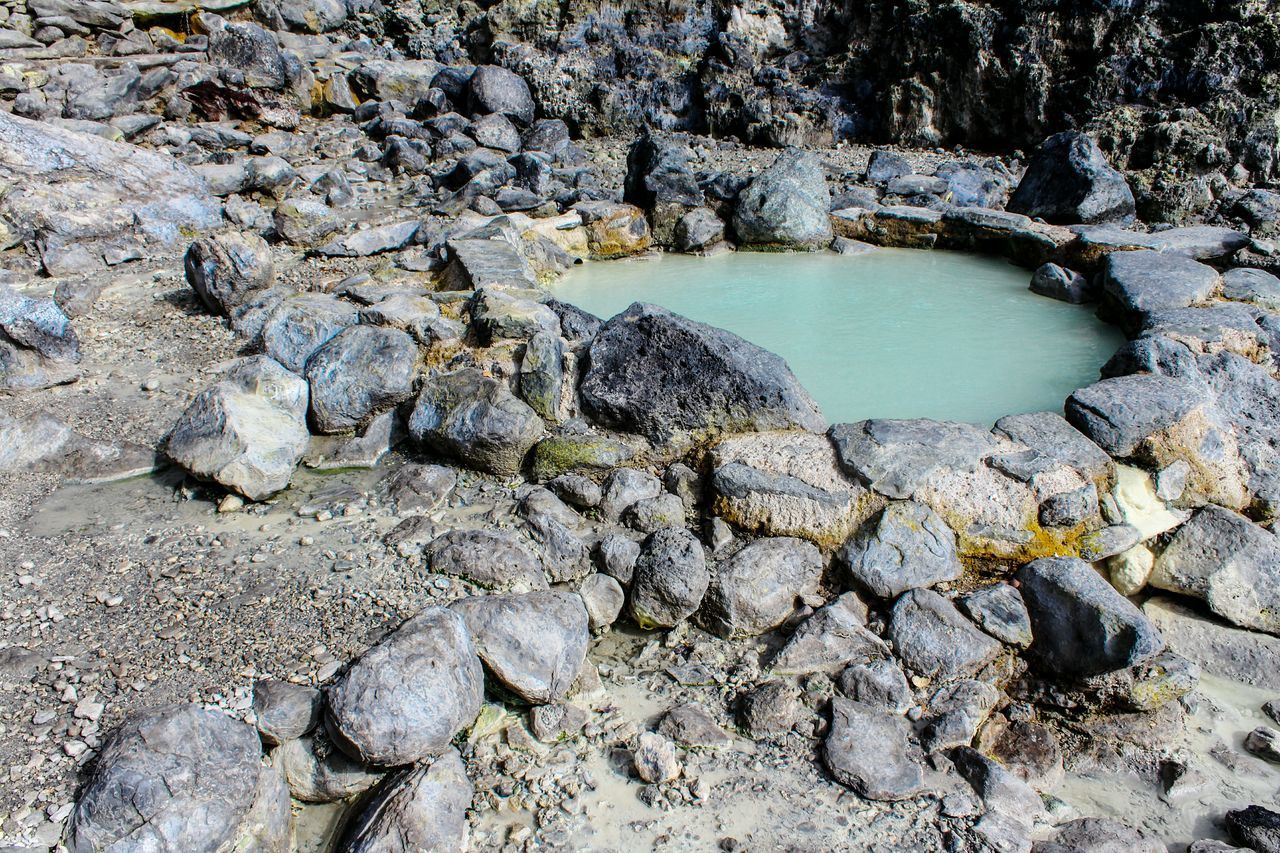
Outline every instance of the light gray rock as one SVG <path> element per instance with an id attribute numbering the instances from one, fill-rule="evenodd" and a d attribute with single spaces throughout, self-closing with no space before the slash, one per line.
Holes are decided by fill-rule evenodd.
<path id="1" fill-rule="evenodd" d="M 348 8 L 346 0 L 281 0 L 277 4 L 281 17 L 293 29 L 311 33 L 321 33 L 335 30 L 347 20 Z"/>
<path id="2" fill-rule="evenodd" d="M 1244 268 L 1235 268 L 1222 273 L 1222 286 L 1223 296 L 1228 299 L 1247 302 L 1269 311 L 1280 311 L 1280 278 L 1263 270 Z"/>
<path id="3" fill-rule="evenodd" d="M 686 506 L 679 496 L 666 492 L 656 496 L 642 499 L 629 506 L 623 514 L 622 521 L 629 527 L 643 533 L 651 533 L 663 528 L 684 525 L 686 517 Z"/>
<path id="4" fill-rule="evenodd" d="M 264 352 L 293 372 L 300 374 L 305 373 L 308 360 L 325 344 L 345 329 L 358 324 L 359 314 L 356 306 L 328 294 L 316 293 L 303 293 L 287 297 L 270 309 L 263 322 L 260 334 Z"/>
<path id="5" fill-rule="evenodd" d="M 817 672 L 834 673 L 851 664 L 864 663 L 889 656 L 889 650 L 882 640 L 866 628 L 866 608 L 854 593 L 846 593 L 820 609 L 799 625 L 792 636 L 770 661 L 769 670 L 777 675 L 802 675 Z"/>
<path id="6" fill-rule="evenodd" d="M 618 521 L 624 512 L 639 501 L 657 497 L 662 493 L 662 483 L 657 477 L 647 471 L 629 468 L 618 468 L 610 473 L 604 482 L 599 508 L 601 517 L 609 521 Z"/>
<path id="7" fill-rule="evenodd" d="M 815 546 L 799 539 L 780 537 L 757 540 L 741 549 L 717 567 L 702 605 L 701 616 L 703 623 L 717 635 L 731 639 L 756 636 L 778 627 L 796 610 L 798 604 L 816 598 L 823 571 L 823 558 Z"/>
<path id="8" fill-rule="evenodd" d="M 287 840 L 287 793 L 284 798 L 284 836 L 262 839 L 264 809 L 254 812 L 263 774 L 279 779 L 260 764 L 260 744 L 253 727 L 190 703 L 162 707 L 130 716 L 104 747 L 88 782 L 80 793 L 68 827 L 68 848 L 76 853 L 134 846 L 173 853 L 201 849 L 230 849 L 258 836 L 267 845 L 260 849 L 281 849 Z M 268 781 L 264 794 L 273 802 L 277 795 Z M 276 821 L 267 808 L 268 821 Z"/>
<path id="9" fill-rule="evenodd" d="M 472 324 L 482 342 L 488 345 L 500 340 L 530 340 L 540 332 L 544 332 L 558 339 L 560 328 L 558 316 L 551 308 L 535 300 L 494 287 L 485 287 L 477 290 L 471 304 Z"/>
<path id="10" fill-rule="evenodd" d="M 368 769 L 341 750 L 320 730 L 313 735 L 284 741 L 272 754 L 272 764 L 281 771 L 292 797 L 305 803 L 327 803 L 338 802 L 366 791 L 383 778 L 384 772 Z"/>
<path id="11" fill-rule="evenodd" d="M 604 572 L 618 580 L 621 584 L 629 586 L 632 580 L 635 567 L 640 555 L 641 548 L 639 543 L 618 534 L 610 534 L 601 540 L 597 547 L 601 565 Z"/>
<path id="12" fill-rule="evenodd" d="M 929 752 L 969 745 L 1000 699 L 1000 691 L 989 683 L 973 680 L 962 680 L 945 686 L 934 693 L 929 700 L 929 714 L 921 734 L 922 743 Z"/>
<path id="13" fill-rule="evenodd" d="M 1019 589 L 1030 616 L 1034 640 L 1031 650 L 1050 674 L 1063 677 L 1095 675 L 1133 666 L 1159 653 L 1164 647 L 1164 641 L 1150 621 L 1087 563 L 1075 558 L 1041 558 L 1026 565 L 1018 573 Z"/>
<path id="14" fill-rule="evenodd" d="M 314 729 L 319 720 L 321 699 L 320 692 L 311 687 L 272 679 L 260 679 L 254 683 L 253 708 L 259 733 L 265 743 L 273 745 L 304 736 Z"/>
<path id="15" fill-rule="evenodd" d="M 903 717 L 873 705 L 837 697 L 832 700 L 832 725 L 822 748 L 823 759 L 836 780 L 864 798 L 881 801 L 897 801 L 911 798 L 925 791 L 922 767 L 912 754 L 911 725 Z"/>
<path id="16" fill-rule="evenodd" d="M 585 510 L 597 507 L 602 500 L 603 492 L 599 484 L 587 477 L 576 474 L 563 474 L 549 481 L 547 485 L 561 500 L 579 509 Z"/>
<path id="17" fill-rule="evenodd" d="M 209 479 L 252 500 L 261 500 L 286 487 L 310 440 L 306 424 L 308 393 L 306 382 L 264 355 L 238 359 L 219 382 L 197 395 L 178 420 L 165 441 L 166 454 L 195 476 Z"/>
<path id="18" fill-rule="evenodd" d="M 705 707 L 695 702 L 689 702 L 671 707 L 658 724 L 658 733 L 689 749 L 713 749 L 727 747 L 732 743 L 732 739 L 714 719 Z"/>
<path id="19" fill-rule="evenodd" d="M 1110 481 L 1113 475 L 1114 463 L 1106 452 L 1069 423 L 1059 414 L 1052 412 L 1038 412 L 1006 416 L 995 423 L 995 432 L 1027 446 L 1041 455 L 1077 470 L 1092 480 Z"/>
<path id="20" fill-rule="evenodd" d="M 0 283 L 0 391 L 16 391 L 37 390 L 71 382 L 79 378 L 81 355 L 79 339 L 68 317 L 53 299 L 27 297 Z"/>
<path id="21" fill-rule="evenodd" d="M 727 332 L 685 318 L 656 306 L 636 303 L 606 323 L 590 345 L 589 366 L 579 389 L 585 411 L 604 426 L 640 434 L 657 443 L 709 438 L 722 433 L 793 428 L 821 431 L 826 425 L 817 406 L 791 372 L 783 360 Z"/>
<path id="22" fill-rule="evenodd" d="M 991 434 L 970 424 L 914 419 L 900 420 L 870 420 L 833 426 L 829 432 L 839 459 L 846 470 L 876 491 L 890 498 L 908 499 L 934 471 L 948 469 L 971 472 L 976 470 L 982 459 L 996 449 L 997 445 Z"/>
<path id="23" fill-rule="evenodd" d="M 530 338 L 520 364 L 519 381 L 519 394 L 543 420 L 559 420 L 560 404 L 564 380 L 563 360 L 564 352 L 559 335 L 541 329 Z"/>
<path id="24" fill-rule="evenodd" d="M 1081 558 L 1090 562 L 1094 562 L 1123 553 L 1139 544 L 1142 539 L 1142 533 L 1134 526 L 1127 524 L 1118 524 L 1101 528 L 1083 535 L 1077 542 Z"/>
<path id="25" fill-rule="evenodd" d="M 631 584 L 630 613 L 643 630 L 672 627 L 690 616 L 698 609 L 709 586 L 710 579 L 701 543 L 684 528 L 670 528 L 654 532 L 643 541 Z"/>
<path id="26" fill-rule="evenodd" d="M 814 155 L 792 149 L 779 155 L 773 164 L 753 179 L 740 196 L 733 216 L 733 225 L 739 241 L 747 246 L 778 247 L 814 250 L 826 248 L 833 236 L 829 214 L 830 194 L 823 166 Z"/>
<path id="27" fill-rule="evenodd" d="M 501 476 L 518 474 L 529 451 L 543 433 L 544 425 L 534 410 L 513 395 L 503 383 L 487 377 L 478 369 L 467 368 L 452 373 L 435 376 L 425 383 L 408 423 L 410 433 L 416 440 L 445 455 L 459 460 L 471 467 Z"/>
<path id="28" fill-rule="evenodd" d="M 443 753 L 456 733 L 473 721 L 483 700 L 483 670 L 465 623 L 458 614 L 432 606 L 421 611 L 364 654 L 327 691 L 327 720 L 329 732 L 341 748 L 354 758 L 373 766 L 392 766 L 416 762 Z"/>
<path id="29" fill-rule="evenodd" d="M 1237 513 L 1211 505 L 1199 510 L 1179 529 L 1157 559 L 1149 583 L 1155 587 L 1202 599 L 1214 613 L 1241 627 L 1280 634 L 1280 538 Z"/>
<path id="30" fill-rule="evenodd" d="M 592 630 L 601 630 L 609 627 L 616 621 L 625 603 L 625 592 L 619 582 L 608 574 L 594 573 L 583 579 L 578 591 L 586 608 Z"/>
<path id="31" fill-rule="evenodd" d="M 951 602 L 937 593 L 927 589 L 912 589 L 903 594 L 894 604 L 888 633 L 897 655 L 905 665 L 920 675 L 947 680 L 972 676 L 998 655 L 1001 648 L 999 643 L 983 632 L 961 614 Z"/>
<path id="32" fill-rule="evenodd" d="M 684 214 L 676 223 L 673 234 L 675 247 L 682 252 L 697 254 L 706 252 L 724 241 L 726 229 L 725 222 L 709 208 L 697 207 Z"/>
<path id="33" fill-rule="evenodd" d="M 905 714 L 914 705 L 914 695 L 901 668 L 893 659 L 882 659 L 863 664 L 856 664 L 845 669 L 840 675 L 837 683 L 840 689 L 849 699 L 880 708 L 886 709 L 896 714 Z"/>
<path id="34" fill-rule="evenodd" d="M 318 254 L 330 257 L 366 257 L 402 249 L 412 241 L 419 229 L 421 223 L 417 220 L 409 220 L 360 229 L 320 245 L 315 249 Z"/>
<path id="35" fill-rule="evenodd" d="M 638 776 L 645 782 L 651 784 L 658 784 L 672 781 L 679 776 L 682 768 L 676 755 L 674 744 L 662 735 L 650 732 L 642 732 L 639 737 L 638 745 L 634 753 L 634 762 Z"/>
<path id="36" fill-rule="evenodd" d="M 243 302 L 247 293 L 270 287 L 274 281 L 274 267 L 270 248 L 260 236 L 250 233 L 230 232 L 199 239 L 191 244 L 184 258 L 184 266 L 187 282 L 210 311 L 221 314 L 229 314 L 230 310 Z"/>
<path id="37" fill-rule="evenodd" d="M 1002 642 L 1026 648 L 1032 643 L 1033 638 L 1030 620 L 1026 607 L 1018 590 L 1007 584 L 999 583 L 961 596 L 957 600 L 962 611 L 985 631 Z"/>
<path id="38" fill-rule="evenodd" d="M 418 370 L 419 355 L 417 345 L 409 335 L 401 331 L 372 326 L 358 325 L 344 330 L 320 347 L 307 362 L 306 377 L 309 383 L 311 422 L 319 433 L 332 433 L 358 428 L 375 416 L 410 398 L 413 394 Z"/>
<path id="39" fill-rule="evenodd" d="M 521 699 L 533 704 L 543 704 L 562 699 L 573 684 L 583 663 L 590 638 L 588 614 L 581 597 L 571 592 L 540 591 L 520 594 L 493 594 L 463 598 L 452 603 L 449 609 L 462 616 L 474 641 L 476 652 L 487 668 L 502 685 Z"/>
<path id="40" fill-rule="evenodd" d="M 1107 452 L 1117 457 L 1131 457 L 1142 442 L 1150 436 L 1179 422 L 1193 411 L 1207 403 L 1205 392 L 1186 381 L 1162 375 L 1129 375 L 1105 379 L 1074 392 L 1066 403 L 1067 420 Z"/>
<path id="41" fill-rule="evenodd" d="M 545 743 L 551 743 L 566 740 L 574 737 L 582 731 L 589 719 L 587 712 L 575 705 L 566 703 L 554 703 L 532 707 L 529 714 L 529 722 L 530 730 L 537 739 Z"/>
<path id="42" fill-rule="evenodd" d="M 479 291 L 488 288 L 533 288 L 537 286 L 536 276 L 526 259 L 504 240 L 464 238 L 449 240 L 447 244 L 448 263 L 440 278 L 440 286 L 442 290 Z"/>
<path id="43" fill-rule="evenodd" d="M 469 848 L 469 831 L 466 814 L 471 805 L 474 789 L 461 758 L 455 749 L 450 748 L 427 764 L 409 770 L 386 782 L 354 821 L 339 849 L 345 853 L 390 853 L 394 851 L 427 850 L 443 853 L 461 853 Z"/>
<path id="44" fill-rule="evenodd" d="M 1141 250 L 1129 252 L 1118 252 L 1108 255 L 1104 268 L 1102 285 L 1105 295 L 1123 310 L 1134 312 L 1147 312 L 1164 309 L 1182 308 L 1206 301 L 1219 286 L 1219 276 L 1213 268 L 1181 255 Z"/>
<path id="45" fill-rule="evenodd" d="M 286 242 L 307 249 L 313 249 L 325 243 L 329 237 L 341 228 L 341 223 L 330 207 L 318 199 L 297 197 L 283 200 L 273 212 L 273 223 L 277 235 Z"/>
<path id="46" fill-rule="evenodd" d="M 956 552 L 954 534 L 934 511 L 924 504 L 912 501 L 890 503 L 880 515 L 868 523 L 841 549 L 839 557 L 855 584 L 880 598 L 894 598 L 906 589 L 931 586 L 958 578 L 963 570 Z"/>
<path id="47" fill-rule="evenodd" d="M 512 531 L 479 529 L 457 529 L 443 534 L 430 543 L 423 551 L 433 572 L 465 579 L 483 588 L 504 591 L 532 591 L 546 588 L 547 584 L 540 559 L 519 535 Z"/>

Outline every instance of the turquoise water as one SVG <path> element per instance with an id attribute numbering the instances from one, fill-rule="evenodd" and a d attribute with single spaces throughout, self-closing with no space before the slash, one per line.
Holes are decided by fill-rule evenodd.
<path id="1" fill-rule="evenodd" d="M 925 417 L 988 424 L 1006 414 L 1043 410 L 1061 411 L 1065 398 L 1077 388 L 1097 380 L 1099 368 L 1124 340 L 1118 331 L 1094 318 L 1092 307 L 1067 305 L 1029 292 L 1030 272 L 994 258 L 939 251 L 880 249 L 862 255 L 733 253 L 710 258 L 668 255 L 646 260 L 589 262 L 571 270 L 554 288 L 556 296 L 601 317 L 612 317 L 634 301 L 655 303 L 693 319 L 724 328 L 784 357 L 833 423 L 871 418 Z"/>

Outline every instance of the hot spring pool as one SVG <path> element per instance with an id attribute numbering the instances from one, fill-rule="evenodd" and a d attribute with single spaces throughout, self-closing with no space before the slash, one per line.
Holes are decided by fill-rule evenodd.
<path id="1" fill-rule="evenodd" d="M 730 253 L 709 259 L 670 254 L 653 259 L 586 263 L 570 271 L 555 287 L 556 297 L 608 319 L 636 300 L 657 304 L 696 320 L 724 328 L 784 357 L 832 423 L 877 418 L 925 417 L 988 424 L 1006 414 L 1043 410 L 1061 411 L 1064 400 L 1075 389 L 1098 379 L 1098 369 L 1123 341 L 1121 333 L 1094 318 L 1092 306 L 1073 306 L 1030 293 L 1030 273 L 1000 259 L 941 251 L 881 249 L 862 255 Z"/>

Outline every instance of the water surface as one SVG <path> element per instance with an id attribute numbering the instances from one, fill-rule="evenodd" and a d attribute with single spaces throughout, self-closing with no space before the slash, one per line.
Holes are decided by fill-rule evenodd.
<path id="1" fill-rule="evenodd" d="M 589 262 L 573 269 L 555 287 L 555 296 L 602 317 L 611 317 L 636 300 L 654 303 L 691 318 L 726 329 L 784 357 L 832 423 L 870 418 L 926 417 L 989 424 L 1005 414 L 1043 410 L 1061 411 L 1067 394 L 1098 379 L 1098 369 L 1124 340 L 1118 331 L 1093 317 L 1093 307 L 1068 305 L 1029 292 L 1030 272 L 999 259 L 944 251 L 878 249 L 863 255 L 731 253 L 708 259 L 673 254 L 633 261 Z"/>

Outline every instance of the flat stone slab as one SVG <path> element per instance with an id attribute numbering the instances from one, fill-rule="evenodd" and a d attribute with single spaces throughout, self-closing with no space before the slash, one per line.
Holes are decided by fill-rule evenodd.
<path id="1" fill-rule="evenodd" d="M 1170 649 L 1200 665 L 1205 673 L 1267 690 L 1280 691 L 1280 669 L 1274 663 L 1280 659 L 1280 638 L 1232 626 L 1218 619 L 1205 615 L 1170 597 L 1161 595 L 1151 598 L 1143 605 L 1142 610 L 1164 637 Z"/>
<path id="2" fill-rule="evenodd" d="M 1142 249 L 1182 255 L 1198 260 L 1217 259 L 1231 254 L 1248 245 L 1249 237 L 1231 228 L 1212 226 L 1185 226 L 1152 233 L 1134 231 L 1113 226 L 1099 226 L 1078 226 L 1071 228 L 1078 236 L 1082 244 L 1106 250 L 1123 251 Z"/>
<path id="3" fill-rule="evenodd" d="M 447 246 L 451 259 L 441 278 L 441 288 L 447 290 L 476 290 L 488 287 L 521 288 L 537 288 L 537 280 L 527 261 L 509 244 L 502 240 L 476 239 L 449 240 Z"/>
<path id="4" fill-rule="evenodd" d="M 970 424 L 919 419 L 881 419 L 834 425 L 829 432 L 843 467 L 879 493 L 892 498 L 908 499 L 933 472 L 943 468 L 974 472 L 982 459 L 998 447 L 996 440 L 989 432 Z"/>
<path id="5" fill-rule="evenodd" d="M 1210 299 L 1219 283 L 1219 276 L 1216 270 L 1183 255 L 1146 250 L 1112 253 L 1106 260 L 1103 278 L 1103 292 L 1123 309 L 1134 312 L 1147 312 L 1155 310 L 1186 307 Z"/>

